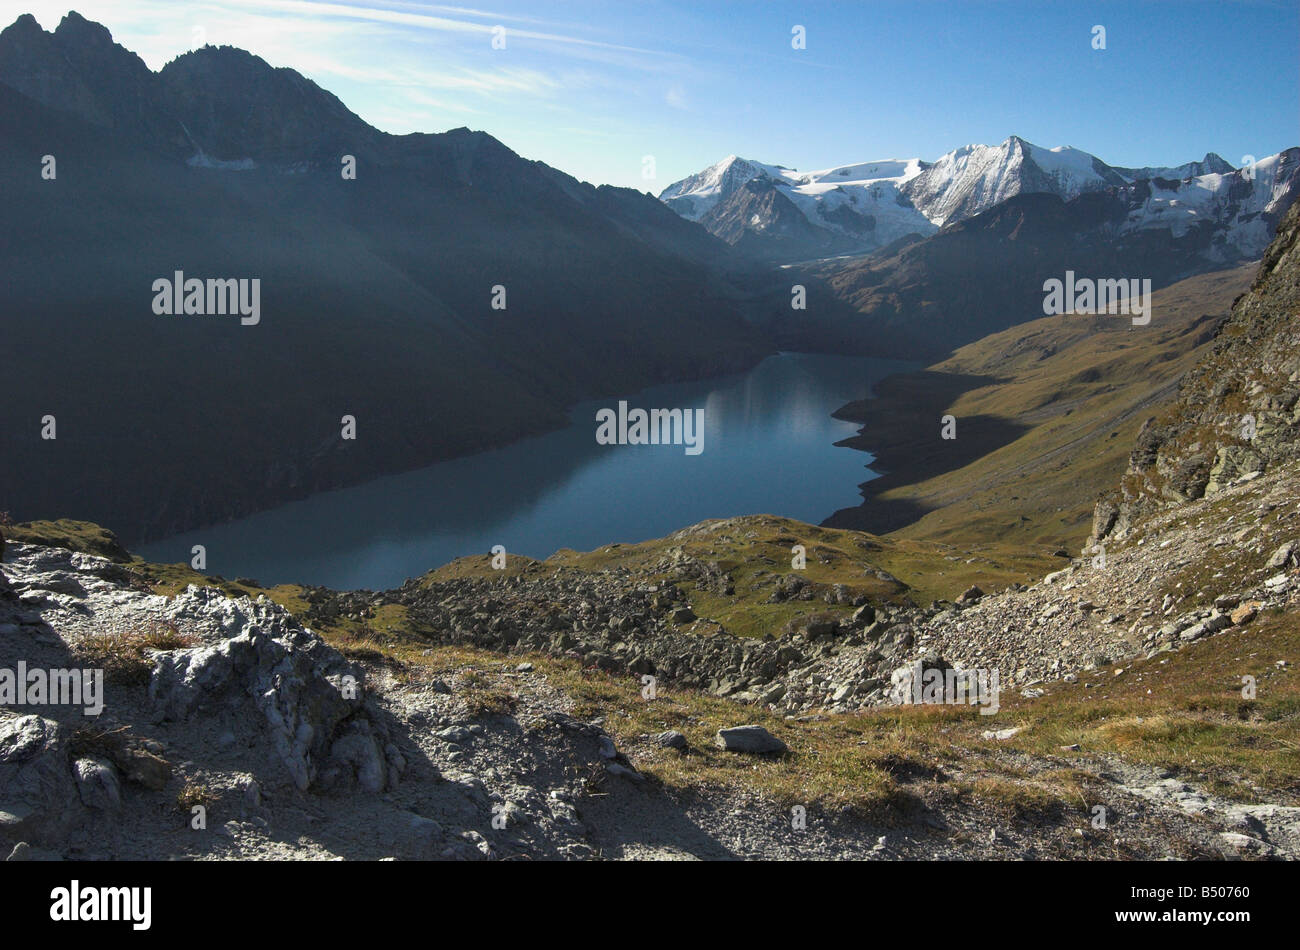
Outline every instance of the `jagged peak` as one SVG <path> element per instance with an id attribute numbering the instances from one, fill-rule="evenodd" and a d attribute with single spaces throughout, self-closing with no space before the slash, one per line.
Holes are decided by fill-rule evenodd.
<path id="1" fill-rule="evenodd" d="M 209 44 L 179 54 L 164 66 L 160 73 L 166 73 L 177 68 L 184 68 L 190 64 L 229 66 L 235 68 L 241 68 L 251 72 L 272 73 L 279 71 L 259 56 L 239 47 L 228 45 L 217 46 Z M 290 72 L 296 71 L 282 66 L 280 69 Z"/>
<path id="2" fill-rule="evenodd" d="M 34 32 L 41 33 L 45 32 L 33 15 L 29 13 L 23 13 L 3 32 L 8 32 L 11 30 L 30 33 Z"/>
<path id="3" fill-rule="evenodd" d="M 70 36 L 82 37 L 112 42 L 112 36 L 107 27 L 96 21 L 90 20 L 75 11 L 70 11 L 62 19 L 54 31 L 55 36 Z"/>
<path id="4" fill-rule="evenodd" d="M 50 49 L 54 41 L 53 34 L 44 30 L 32 14 L 23 14 L 11 24 L 0 30 L 0 50 L 16 51 L 21 54 L 39 49 Z"/>

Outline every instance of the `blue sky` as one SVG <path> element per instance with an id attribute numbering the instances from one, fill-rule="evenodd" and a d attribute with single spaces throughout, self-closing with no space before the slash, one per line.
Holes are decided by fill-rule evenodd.
<path id="1" fill-rule="evenodd" d="M 1063 0 L 845 0 L 841 2 L 738 2 L 647 0 L 482 1 L 483 7 L 377 0 L 3 0 L 6 24 L 26 11 L 51 30 L 70 7 L 101 23 L 154 69 L 201 42 L 236 45 L 310 76 L 374 126 L 396 133 L 466 127 L 488 131 L 527 158 L 539 159 L 580 178 L 655 191 L 731 153 L 804 170 L 890 157 L 934 158 L 963 143 L 996 143 L 1015 133 L 1041 146 L 1073 145 L 1123 166 L 1178 164 L 1215 151 L 1234 164 L 1300 144 L 1300 2 L 1293 0 L 1070 2 Z M 1092 49 L 1092 27 L 1105 26 L 1107 50 Z M 806 29 L 806 49 L 790 45 L 795 24 Z M 505 49 L 491 48 L 495 26 L 505 27 Z M 655 179 L 643 179 L 643 157 L 654 156 Z"/>

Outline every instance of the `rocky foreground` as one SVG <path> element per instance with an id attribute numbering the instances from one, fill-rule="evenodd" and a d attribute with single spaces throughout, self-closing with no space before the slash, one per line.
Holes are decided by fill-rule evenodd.
<path id="1" fill-rule="evenodd" d="M 884 604 L 856 609 L 845 624 L 820 619 L 765 642 L 693 634 L 672 584 L 562 570 L 534 578 L 468 579 L 316 602 L 310 611 L 405 600 L 437 667 L 390 659 L 373 650 L 338 651 L 269 599 L 230 598 L 215 588 L 192 586 L 172 598 L 149 592 L 133 568 L 67 549 L 10 543 L 1 570 L 7 581 L 0 610 L 0 656 L 31 669 L 85 668 L 103 643 L 142 643 L 138 664 L 109 663 L 104 712 L 89 718 L 79 706 L 11 703 L 0 714 L 0 840 L 12 859 L 319 858 L 397 859 L 586 858 L 1207 857 L 1300 855 L 1300 809 L 1293 800 L 1228 801 L 1165 770 L 1113 760 L 1089 760 L 1105 783 L 1108 808 L 1126 814 L 1122 834 L 1092 828 L 1085 815 L 1049 811 L 1022 815 L 943 790 L 976 766 L 938 764 L 905 806 L 872 815 L 809 798 L 804 826 L 792 824 L 790 802 L 759 785 L 674 785 L 641 770 L 645 763 L 704 755 L 753 760 L 769 770 L 814 752 L 760 728 L 721 733 L 706 753 L 674 730 L 615 739 L 609 711 L 579 709 L 546 658 L 636 687 L 653 674 L 666 694 L 719 696 L 736 714 L 709 727 L 724 730 L 761 708 L 791 721 L 834 722 L 852 707 L 891 703 L 889 671 L 921 658 L 926 665 L 997 666 L 1021 703 L 1032 703 L 1044 683 L 1109 679 L 1122 673 L 1101 665 L 1187 648 L 1252 623 L 1261 611 L 1295 608 L 1300 515 L 1294 470 L 1245 481 L 1226 494 L 1235 511 L 1221 522 L 1193 506 L 1149 537 L 1109 554 L 1104 569 L 1084 559 L 1029 588 L 922 609 Z M 1210 554 L 1233 562 L 1232 576 L 1258 580 L 1164 595 L 1161 585 Z M 1005 746 L 1020 720 L 992 717 L 983 740 L 994 760 L 1017 773 L 1061 764 Z M 692 530 L 743 533 L 747 518 Z"/>

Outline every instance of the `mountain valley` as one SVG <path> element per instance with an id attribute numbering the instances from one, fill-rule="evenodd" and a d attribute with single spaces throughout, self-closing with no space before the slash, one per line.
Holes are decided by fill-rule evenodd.
<path id="1" fill-rule="evenodd" d="M 1120 504 L 1100 501 L 1090 543 L 1052 572 L 943 544 L 823 528 L 760 516 L 703 523 L 659 541 L 492 567 L 490 557 L 461 560 L 388 592 L 339 592 L 288 585 L 269 590 L 132 559 L 102 528 L 70 522 L 7 526 L 5 637 L 86 659 L 118 639 L 112 745 L 105 746 L 108 799 L 81 797 L 122 816 L 99 844 L 116 856 L 159 856 L 127 844 L 160 839 L 129 832 L 174 794 L 203 795 L 223 821 L 220 834 L 161 838 L 163 848 L 211 856 L 672 857 L 853 857 L 1294 858 L 1300 845 L 1300 792 L 1294 772 L 1296 599 L 1300 594 L 1300 524 L 1292 422 L 1300 265 L 1300 206 L 1293 208 L 1256 277 L 1185 382 L 1155 441 L 1139 434 Z M 258 663 L 288 663 L 305 685 L 342 663 L 367 682 L 363 717 L 341 732 L 328 719 L 312 728 L 327 741 L 304 766 L 274 735 L 286 713 L 203 719 L 252 751 L 234 759 L 191 721 L 192 712 L 260 688 Z M 50 806 L 78 795 L 64 760 L 82 744 L 54 719 L 5 718 L 30 751 L 0 769 L 43 768 L 53 791 L 26 803 L 18 851 L 86 856 L 87 812 Z M 1005 692 L 993 709 L 897 702 L 911 661 L 920 669 L 999 668 Z M 1261 355 L 1268 379 L 1197 392 L 1217 360 L 1233 364 L 1244 346 Z M 1213 476 L 1189 491 L 1179 482 L 1141 482 L 1157 471 L 1195 471 L 1208 437 L 1223 445 Z M 781 754 L 754 757 L 727 737 L 737 725 L 773 739 Z M 1236 433 L 1242 408 L 1270 438 L 1248 459 Z M 264 700 L 299 717 L 325 715 L 292 705 L 302 689 L 285 681 Z M 287 797 L 294 783 L 315 795 L 315 832 Z M 148 617 L 160 618 L 157 639 L 126 650 Z M 794 804 L 807 812 L 807 834 L 781 823 Z M 809 554 L 803 571 L 787 559 L 799 543 Z M 360 834 L 376 823 L 392 834 Z"/>
<path id="2" fill-rule="evenodd" d="M 0 481 L 0 858 L 15 861 L 656 860 L 1268 861 L 1300 858 L 1300 147 L 1234 166 L 1213 152 L 1178 166 L 1117 167 L 1075 147 L 1043 148 L 1017 136 L 940 156 L 849 164 L 806 173 L 732 156 L 655 194 L 581 181 L 469 128 L 395 136 L 374 127 L 305 75 L 230 46 L 199 46 L 154 71 L 99 24 L 71 12 L 50 32 L 26 14 L 0 33 L 0 261 L 4 274 Z M 1044 282 L 1070 274 L 1150 282 L 1149 321 L 1115 313 L 1047 312 Z M 628 405 L 647 418 L 693 426 L 654 448 L 626 437 Z M 96 715 L 58 692 L 73 679 L 100 685 Z M 424 555 L 464 536 L 485 549 L 460 557 Z M 513 525 L 543 557 L 494 544 Z M 332 558 L 359 562 L 335 577 L 307 576 Z M 141 555 L 162 538 L 194 560 Z M 234 555 L 240 544 L 265 550 L 248 573 Z M 223 286 L 250 307 L 207 307 Z M 281 514 L 241 535 L 252 512 Z"/>

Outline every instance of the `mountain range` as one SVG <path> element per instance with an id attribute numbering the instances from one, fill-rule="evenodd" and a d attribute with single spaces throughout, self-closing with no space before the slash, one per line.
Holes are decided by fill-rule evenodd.
<path id="1" fill-rule="evenodd" d="M 196 48 L 153 73 L 102 26 L 70 12 L 51 33 L 26 14 L 0 33 L 0 261 L 5 274 L 6 399 L 0 407 L 2 507 L 34 517 L 64 511 L 112 523 L 136 543 L 391 472 L 411 469 L 565 424 L 567 407 L 580 399 L 747 368 L 800 332 L 815 335 L 811 319 L 792 329 L 776 322 L 789 291 L 766 300 L 763 279 L 727 245 L 642 192 L 583 183 L 469 129 L 397 136 L 374 129 L 304 76 L 232 47 Z M 256 327 L 223 316 L 158 316 L 151 308 L 153 282 L 180 272 L 202 279 L 260 279 L 262 318 Z M 356 418 L 358 439 L 340 439 L 342 416 Z M 56 439 L 42 439 L 42 418 L 56 419 Z M 344 176 L 348 156 L 355 159 L 355 179 Z"/>
<path id="2" fill-rule="evenodd" d="M 1259 253 L 1297 190 L 1300 148 L 1234 170 L 1216 154 L 1175 168 L 1121 168 L 1072 148 L 1045 150 L 1013 136 L 999 146 L 966 146 L 935 161 L 880 161 L 802 174 L 733 157 L 654 195 L 584 182 L 515 153 L 482 131 L 392 136 L 372 127 L 308 78 L 234 47 L 196 48 L 153 72 L 103 27 L 71 12 L 50 32 L 26 14 L 0 33 L 0 263 L 5 273 L 6 400 L 1 401 L 0 506 L 20 517 L 75 516 L 111 524 L 136 544 L 390 473 L 413 469 L 563 425 L 577 401 L 744 369 L 779 349 L 929 358 L 1042 315 L 1042 281 L 1067 272 L 1149 278 L 1157 288 Z M 153 311 L 154 284 L 179 272 L 202 279 L 260 280 L 262 318 L 255 327 L 221 316 L 161 316 Z M 807 310 L 791 312 L 791 288 L 806 285 Z M 358 438 L 341 437 L 343 417 L 355 419 Z M 47 415 L 57 421 L 57 438 L 44 438 Z"/>
<path id="3" fill-rule="evenodd" d="M 1114 167 L 1086 152 L 1068 146 L 1046 149 L 1013 135 L 997 146 L 965 145 L 930 163 L 917 158 L 848 164 L 806 173 L 731 156 L 663 190 L 659 198 L 687 219 L 701 223 L 714 235 L 755 256 L 781 261 L 875 251 L 908 236 L 928 237 L 947 225 L 963 222 L 1021 194 L 1047 194 L 1068 202 L 1086 194 L 1111 194 L 1123 207 L 1123 214 L 1112 224 L 1115 235 L 1129 236 L 1146 231 L 1167 231 L 1177 239 L 1191 232 L 1211 232 L 1201 253 L 1206 263 L 1217 265 L 1258 258 L 1269 241 L 1277 221 L 1299 189 L 1300 149 L 1290 149 L 1237 169 L 1214 153 L 1177 167 Z"/>
<path id="4" fill-rule="evenodd" d="M 807 174 L 732 157 L 666 189 L 659 198 L 681 215 L 697 222 L 747 256 L 771 262 L 798 262 L 797 273 L 811 276 L 857 314 L 857 330 L 879 355 L 937 360 L 956 348 L 1044 315 L 1044 282 L 1067 274 L 1150 280 L 1155 288 L 1260 257 L 1272 238 L 1278 221 L 1300 193 L 1300 148 L 1291 148 L 1236 170 L 1215 154 L 1177 167 L 1139 169 L 1111 166 L 1075 148 L 1043 149 L 1013 135 L 999 146 L 966 145 L 931 163 L 913 159 L 847 165 Z"/>

